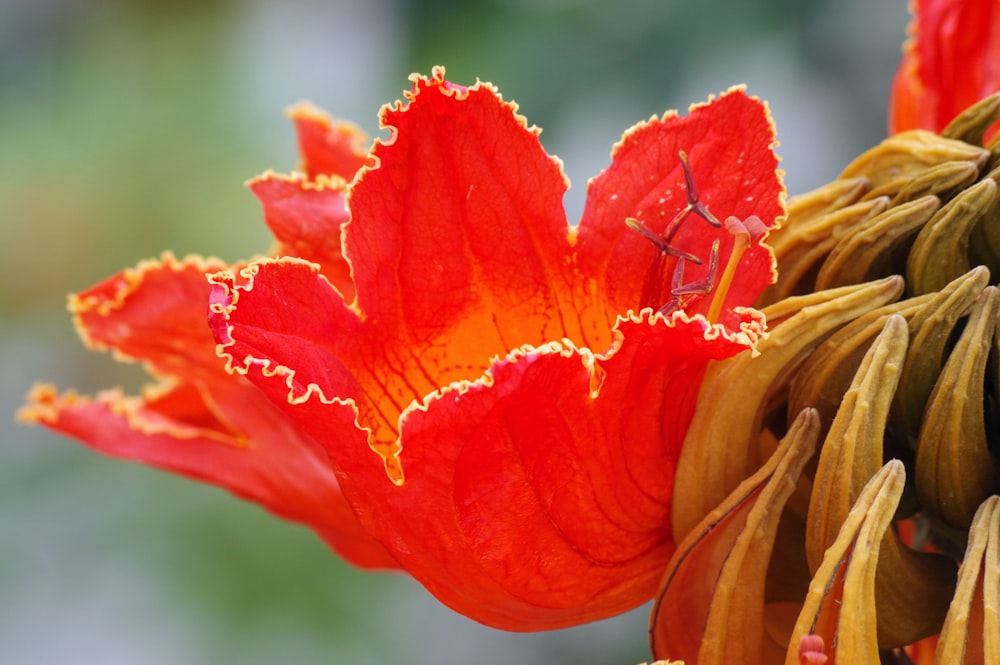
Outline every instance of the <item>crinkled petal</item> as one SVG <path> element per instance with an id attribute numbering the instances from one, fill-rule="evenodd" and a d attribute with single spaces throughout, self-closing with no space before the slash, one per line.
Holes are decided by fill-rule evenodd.
<path id="1" fill-rule="evenodd" d="M 244 374 L 254 365 L 263 365 L 269 374 L 284 379 L 279 400 L 301 401 L 318 389 L 328 395 L 351 401 L 359 411 L 358 419 L 363 427 L 383 439 L 394 440 L 401 408 L 415 398 L 407 392 L 406 377 L 395 373 L 392 350 L 385 347 L 382 339 L 366 328 L 315 264 L 289 257 L 259 261 L 236 273 L 225 271 L 211 277 L 213 285 L 209 322 L 230 371 Z"/>
<path id="2" fill-rule="evenodd" d="M 222 269 L 225 265 L 217 260 L 190 257 L 180 260 L 166 252 L 161 259 L 144 261 L 133 269 L 127 269 L 70 298 L 69 308 L 75 315 L 77 329 L 87 346 L 94 350 L 112 350 L 118 359 L 143 362 L 155 372 L 165 375 L 189 377 L 195 374 L 212 373 L 221 374 L 222 365 L 214 352 L 213 339 L 206 322 L 209 287 L 204 274 Z"/>
<path id="3" fill-rule="evenodd" d="M 344 364 L 364 389 L 360 392 L 346 383 L 339 395 L 357 399 L 360 423 L 382 441 L 394 441 L 398 434 L 398 418 L 404 406 L 451 382 L 479 377 L 491 360 L 522 344 L 540 344 L 567 336 L 579 340 L 583 318 L 608 341 L 612 320 L 595 320 L 569 304 L 575 283 L 569 229 L 561 206 L 566 183 L 558 162 L 544 153 L 535 131 L 485 83 L 464 89 L 446 82 L 439 68 L 431 79 L 416 78 L 407 103 L 384 108 L 383 123 L 393 131 L 389 140 L 375 144 L 376 166 L 364 170 L 349 192 L 351 220 L 344 228 L 344 252 L 351 265 L 357 296 L 349 306 L 328 287 L 330 281 L 301 268 L 288 267 L 287 307 L 297 308 L 292 318 L 312 318 L 311 311 L 328 306 L 333 314 L 325 332 L 329 354 L 316 371 L 337 371 Z M 227 309 L 237 296 L 263 300 L 262 313 L 275 303 L 248 288 L 242 296 L 234 291 L 221 296 L 220 308 Z M 270 345 L 268 316 L 251 315 L 245 306 L 236 317 L 255 316 L 260 322 L 233 321 L 243 327 L 258 326 Z M 272 352 L 277 361 L 308 374 L 280 349 Z M 317 322 L 289 320 L 289 334 L 303 325 L 312 330 Z M 274 264 L 262 263 L 259 270 L 279 270 Z M 225 330 L 218 330 L 218 340 L 229 343 Z M 232 284 L 243 283 L 247 276 L 233 276 Z"/>
<path id="4" fill-rule="evenodd" d="M 419 402 L 449 383 L 478 378 L 497 354 L 466 357 L 467 350 L 434 338 L 406 343 L 369 319 L 357 316 L 314 264 L 290 257 L 257 261 L 235 274 L 227 270 L 210 277 L 214 285 L 210 323 L 230 371 L 245 373 L 254 365 L 262 366 L 270 376 L 278 376 L 280 401 L 303 402 L 313 393 L 349 401 L 357 408 L 359 426 L 372 433 L 372 445 L 391 459 L 399 434 L 399 418 L 412 402 Z M 691 320 L 678 313 L 677 327 L 688 340 L 687 346 L 698 347 L 702 338 L 726 337 L 742 348 L 753 348 L 764 326 L 760 313 L 745 309 L 735 332 L 718 325 L 710 328 L 701 316 Z"/>
<path id="5" fill-rule="evenodd" d="M 241 276 L 217 275 L 213 322 L 231 365 L 261 387 L 299 425 L 326 449 L 358 517 L 412 575 L 449 606 L 481 622 L 513 630 L 535 630 L 566 626 L 615 614 L 650 599 L 672 547 L 669 524 L 672 471 L 708 359 L 727 357 L 749 347 L 762 322 L 748 315 L 742 332 L 732 335 L 697 318 L 648 316 L 620 322 L 613 351 L 597 356 L 566 341 L 518 351 L 493 365 L 482 379 L 455 383 L 402 406 L 397 441 L 363 437 L 367 415 L 390 403 L 365 360 L 385 350 L 361 348 L 379 341 L 347 317 L 352 313 L 312 265 L 288 259 L 256 263 Z"/>
<path id="6" fill-rule="evenodd" d="M 37 387 L 19 416 L 73 437 L 99 451 L 177 472 L 227 489 L 289 519 L 310 525 L 344 556 L 362 566 L 395 567 L 394 561 L 357 523 L 319 446 L 280 414 L 255 387 L 239 377 L 228 375 L 215 352 L 215 341 L 206 321 L 210 288 L 204 272 L 219 269 L 225 264 L 193 257 L 179 260 L 166 253 L 160 261 L 146 261 L 70 298 L 80 334 L 91 348 L 112 351 L 121 359 L 144 362 L 165 383 L 147 390 L 143 397 L 125 397 L 115 390 L 91 399 L 69 394 L 59 396 L 52 387 Z"/>
<path id="7" fill-rule="evenodd" d="M 567 184 L 559 162 L 546 154 L 539 141 L 537 128 L 529 128 L 512 103 L 504 102 L 488 83 L 462 88 L 444 80 L 444 70 L 438 67 L 431 78 L 413 77 L 414 85 L 405 102 L 383 107 L 381 121 L 393 133 L 386 142 L 377 141 L 373 153 L 378 166 L 364 172 L 350 190 L 349 202 L 352 218 L 345 230 L 345 253 L 353 268 L 359 313 L 390 331 L 405 344 L 440 338 L 480 370 L 484 359 L 508 351 L 514 343 L 538 344 L 565 336 L 579 339 L 579 322 L 565 319 L 574 276 L 567 266 L 571 256 L 570 233 L 562 203 Z"/>
<path id="8" fill-rule="evenodd" d="M 18 415 L 22 421 L 39 423 L 52 430 L 74 438 L 101 453 L 154 466 L 220 487 L 246 500 L 257 503 L 283 518 L 309 526 L 343 557 L 362 567 L 396 568 L 399 564 L 362 528 L 341 493 L 335 476 L 319 447 L 276 410 L 259 391 L 238 377 L 228 377 L 207 393 L 188 384 L 148 392 L 144 397 L 126 397 L 116 390 L 102 393 L 92 400 L 69 393 L 59 396 L 51 386 L 36 386 Z"/>
<path id="9" fill-rule="evenodd" d="M 913 129 L 941 130 L 964 109 L 1000 89 L 1000 3 L 995 0 L 914 0 L 915 18 L 910 27 L 910 38 L 903 48 L 903 58 L 891 88 L 889 126 L 892 133 Z"/>
<path id="10" fill-rule="evenodd" d="M 404 416 L 400 459 L 406 474 L 403 486 L 388 484 L 375 457 L 363 449 L 330 454 L 346 473 L 347 483 L 363 492 L 365 504 L 375 506 L 369 527 L 385 543 L 394 543 L 403 566 L 446 604 L 478 621 L 514 630 L 556 628 L 614 615 L 648 600 L 674 547 L 668 529 L 672 478 L 683 431 L 693 408 L 693 393 L 709 357 L 725 357 L 740 349 L 731 339 L 694 339 L 689 331 L 656 319 L 623 321 L 619 327 L 621 345 L 602 358 L 562 344 L 518 351 L 492 366 L 486 379 L 449 388 Z"/>
<path id="11" fill-rule="evenodd" d="M 295 125 L 300 153 L 302 157 L 302 171 L 311 179 L 315 179 L 322 175 L 329 176 L 338 176 L 347 181 L 352 180 L 357 172 L 364 166 L 372 164 L 368 154 L 369 138 L 361 129 L 352 123 L 333 119 L 327 114 L 308 103 L 302 102 L 289 109 L 288 113 Z"/>
<path id="12" fill-rule="evenodd" d="M 349 190 L 350 221 L 344 229 L 344 252 L 352 267 L 357 296 L 348 311 L 342 299 L 326 292 L 312 296 L 306 286 L 293 300 L 315 310 L 314 297 L 337 310 L 335 326 L 327 331 L 329 356 L 346 365 L 373 398 L 351 391 L 346 395 L 359 399 L 360 423 L 383 441 L 398 436 L 397 419 L 406 405 L 453 381 L 474 379 L 489 366 L 489 360 L 523 344 L 539 345 L 565 337 L 599 352 L 608 347 L 615 314 L 606 307 L 598 282 L 581 273 L 574 259 L 574 231 L 567 225 L 561 203 L 567 184 L 557 161 L 545 154 L 533 129 L 486 83 L 463 89 L 446 81 L 440 68 L 429 78 L 416 77 L 406 103 L 384 108 L 382 119 L 393 135 L 375 146 L 376 166 L 365 170 Z M 726 106 L 745 104 L 745 114 L 763 127 L 766 135 L 754 145 L 766 154 L 762 158 L 742 151 L 727 166 L 738 167 L 739 160 L 769 164 L 768 182 L 777 184 L 770 123 L 760 103 L 734 91 L 705 108 L 721 107 L 718 118 L 729 118 Z M 770 261 L 755 261 L 757 247 L 750 247 L 730 296 L 724 322 L 738 332 L 743 315 L 732 312 L 749 285 L 771 281 Z M 673 132 L 669 128 L 656 134 L 647 131 L 640 140 L 647 149 Z M 770 204 L 780 204 L 780 185 L 775 185 Z M 637 296 L 620 312 L 639 309 Z M 285 357 L 278 362 L 293 367 L 295 358 Z"/>
<path id="13" fill-rule="evenodd" d="M 282 176 L 269 172 L 249 182 L 249 187 L 262 205 L 265 221 L 279 243 L 275 254 L 295 256 L 319 264 L 324 275 L 348 300 L 353 298 L 354 289 L 349 266 L 342 253 L 341 238 L 342 227 L 350 217 L 346 204 L 346 184 L 343 179 L 320 176 L 310 181 L 300 176 Z"/>
<path id="14" fill-rule="evenodd" d="M 659 254 L 653 244 L 624 225 L 625 218 L 634 218 L 659 235 L 686 204 L 688 195 L 679 152 L 686 152 L 701 200 L 717 219 L 758 217 L 770 229 L 784 216 L 784 189 L 773 148 L 776 143 L 774 125 L 766 104 L 735 87 L 718 98 L 691 108 L 689 115 L 682 117 L 673 112 L 634 126 L 613 149 L 611 166 L 589 183 L 586 206 L 580 225 L 578 245 L 583 273 L 597 278 L 597 290 L 605 292 L 611 311 L 623 312 L 637 307 L 650 266 Z M 720 265 L 725 265 L 734 245 L 730 235 L 693 215 L 683 223 L 672 245 L 703 259 L 703 266 L 686 265 L 684 283 L 704 278 L 713 240 L 721 238 Z M 726 295 L 727 306 L 752 303 L 763 288 L 775 279 L 771 251 L 757 239 L 740 259 L 739 276 Z M 689 313 L 707 312 L 708 298 L 699 302 Z M 676 259 L 667 262 L 664 279 L 670 280 Z"/>
<path id="15" fill-rule="evenodd" d="M 237 272 L 214 274 L 210 324 L 231 371 L 246 375 L 327 451 L 356 515 L 404 567 L 446 604 L 486 624 L 517 630 L 556 628 L 615 614 L 650 599 L 671 550 L 670 509 L 673 470 L 707 361 L 753 348 L 764 326 L 760 313 L 743 308 L 771 276 L 771 262 L 758 260 L 752 248 L 734 286 L 737 299 L 727 303 L 726 325 L 710 325 L 704 317 L 677 312 L 668 319 L 646 310 L 615 323 L 597 281 L 581 271 L 574 232 L 567 224 L 560 204 L 566 183 L 557 161 L 544 154 L 535 131 L 485 83 L 465 89 L 446 82 L 439 68 L 431 78 L 416 78 L 406 103 L 384 108 L 382 119 L 393 135 L 373 150 L 377 161 L 350 186 L 351 221 L 344 227 L 344 251 L 353 271 L 357 297 L 349 304 L 314 264 L 292 258 L 260 260 Z M 767 177 L 777 183 L 768 122 L 762 148 L 770 159 Z M 664 137 L 650 132 L 641 139 L 653 145 Z M 780 184 L 769 195 L 780 208 Z M 741 152 L 732 162 L 757 158 Z"/>

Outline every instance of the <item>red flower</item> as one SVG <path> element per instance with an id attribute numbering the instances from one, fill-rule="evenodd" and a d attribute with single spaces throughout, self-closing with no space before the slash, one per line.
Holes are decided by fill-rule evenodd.
<path id="1" fill-rule="evenodd" d="M 891 88 L 890 115 L 890 131 L 894 133 L 910 129 L 924 129 L 939 132 L 958 114 L 974 103 L 1000 90 L 1000 0 L 913 0 L 915 18 L 910 27 L 911 37 L 904 46 L 904 56 Z"/>
<path id="2" fill-rule="evenodd" d="M 783 212 L 772 125 L 764 104 L 735 89 L 687 115 L 652 119 L 628 131 L 613 152 L 612 165 L 589 184 L 586 209 L 579 226 L 569 226 L 561 203 L 567 184 L 558 162 L 544 153 L 534 130 L 488 85 L 454 86 L 438 68 L 430 78 L 416 78 L 406 101 L 382 110 L 391 138 L 377 144 L 351 185 L 312 172 L 329 161 L 306 155 L 306 178 L 265 175 L 250 185 L 264 203 L 266 217 L 285 256 L 219 270 L 213 277 L 210 325 L 231 373 L 226 391 L 253 383 L 285 417 L 274 420 L 297 434 L 285 454 L 322 461 L 306 475 L 284 468 L 270 507 L 281 513 L 283 492 L 310 499 L 314 478 L 333 471 L 360 527 L 444 603 L 480 622 L 517 631 L 556 628 L 616 614 L 651 599 L 674 546 L 669 533 L 673 470 L 706 364 L 754 347 L 763 326 L 761 314 L 747 307 L 773 278 L 773 260 L 756 230 L 728 220 L 725 228 L 710 226 L 705 217 L 761 218 L 769 228 Z M 276 486 L 267 473 L 284 458 L 256 461 L 253 474 L 231 472 L 250 491 Z M 664 241 L 665 227 L 694 197 L 693 186 L 701 188 L 697 209 Z M 33 407 L 56 423 L 74 405 L 44 402 Z M 347 520 L 300 511 L 296 518 L 314 526 L 321 518 L 348 531 Z M 165 342 L 133 329 L 147 356 Z M 141 439 L 123 441 L 133 457 L 146 458 Z M 335 234 L 346 213 L 336 197 L 346 192 L 350 220 Z M 188 375 L 192 367 L 179 361 L 172 374 Z M 715 280 L 708 278 L 716 251 L 719 267 Z M 655 313 L 674 299 L 682 309 Z M 184 299 L 205 306 L 199 293 Z"/>
<path id="3" fill-rule="evenodd" d="M 360 520 L 406 569 L 449 606 L 480 621 L 510 629 L 554 628 L 611 615 L 649 599 L 674 546 L 668 534 L 672 471 L 705 364 L 753 346 L 761 322 L 757 314 L 733 306 L 750 302 L 771 277 L 771 256 L 758 243 L 748 251 L 717 327 L 703 319 L 711 298 L 702 298 L 669 318 L 638 310 L 656 248 L 623 222 L 633 216 L 657 234 L 687 201 L 679 151 L 686 150 L 706 206 L 720 214 L 773 220 L 782 213 L 771 126 L 761 104 L 736 90 L 682 118 L 672 116 L 637 126 L 615 150 L 612 166 L 591 183 L 580 227 L 569 227 L 561 204 L 566 185 L 558 163 L 544 153 L 534 132 L 486 85 L 457 89 L 438 70 L 431 79 L 417 79 L 406 103 L 387 108 L 381 118 L 393 137 L 372 151 L 378 167 L 364 170 L 349 192 L 350 222 L 343 231 L 345 254 L 352 267 L 356 297 L 347 303 L 316 266 L 294 259 L 263 260 L 241 271 L 216 275 L 211 321 L 232 370 L 244 374 L 324 447 Z M 714 239 L 723 237 L 723 264 L 733 240 L 696 218 L 683 224 L 675 246 L 706 258 Z"/>

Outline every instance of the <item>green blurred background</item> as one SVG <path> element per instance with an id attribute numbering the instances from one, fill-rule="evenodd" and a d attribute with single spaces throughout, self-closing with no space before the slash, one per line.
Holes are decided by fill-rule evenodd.
<path id="1" fill-rule="evenodd" d="M 65 295 L 164 249 L 236 259 L 264 250 L 270 242 L 255 201 L 241 183 L 264 169 L 292 170 L 297 163 L 292 128 L 281 111 L 303 97 L 378 134 L 376 111 L 408 88 L 407 74 L 444 64 L 452 81 L 490 80 L 537 126 L 548 151 L 561 157 L 574 186 L 566 198 L 571 220 L 581 212 L 585 182 L 607 164 L 610 147 L 633 122 L 695 102 L 739 82 L 770 102 L 777 124 L 789 191 L 798 193 L 832 178 L 860 150 L 884 136 L 886 95 L 908 19 L 905 1 L 587 0 L 383 0 L 319 2 L 0 0 L 0 414 L 0 585 L 0 663 L 202 664 L 339 663 L 358 665 L 392 662 L 451 664 L 637 663 L 645 659 L 645 608 L 608 622 L 542 635 L 508 634 L 483 628 L 443 608 L 404 576 L 364 574 L 343 564 L 306 530 L 282 523 L 222 492 L 134 465 L 108 460 L 40 430 L 13 425 L 11 416 L 36 378 L 89 392 L 117 384 L 138 387 L 139 371 L 82 349 L 65 312 Z"/>

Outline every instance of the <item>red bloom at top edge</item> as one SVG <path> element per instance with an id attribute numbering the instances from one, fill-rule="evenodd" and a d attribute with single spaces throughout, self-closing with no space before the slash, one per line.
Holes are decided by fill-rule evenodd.
<path id="1" fill-rule="evenodd" d="M 571 227 L 561 205 L 567 184 L 557 161 L 544 153 L 535 131 L 488 85 L 454 86 L 438 68 L 430 78 L 416 77 L 406 101 L 385 107 L 381 116 L 392 137 L 376 144 L 349 185 L 345 174 L 310 173 L 289 178 L 268 174 L 252 182 L 284 256 L 218 270 L 212 277 L 210 325 L 235 384 L 253 383 L 313 456 L 317 445 L 354 515 L 342 531 L 368 547 L 375 544 L 451 608 L 486 624 L 514 630 L 550 629 L 610 616 L 651 599 L 673 547 L 669 523 L 673 470 L 707 362 L 753 348 L 764 326 L 761 315 L 747 307 L 773 278 L 773 261 L 756 228 L 747 233 L 741 223 L 711 226 L 705 218 L 761 219 L 768 228 L 784 213 L 772 124 L 764 104 L 735 89 L 684 116 L 672 114 L 637 125 L 614 148 L 611 166 L 589 184 L 583 220 Z M 307 496 L 314 477 L 286 473 L 267 479 L 268 460 L 241 482 L 269 484 L 277 501 L 286 489 Z M 664 240 L 668 224 L 694 198 L 689 186 L 698 187 L 698 207 Z M 347 207 L 331 204 L 331 189 L 346 195 Z M 654 310 L 677 299 L 682 308 L 663 314 Z M 307 510 L 292 519 L 314 524 Z M 686 180 L 681 151 L 691 166 Z M 144 459 L 138 443 L 131 456 Z"/>
<path id="2" fill-rule="evenodd" d="M 1000 0 L 912 0 L 914 19 L 910 27 L 910 38 L 903 46 L 903 58 L 891 88 L 889 126 L 892 133 L 913 129 L 940 131 L 965 108 L 1000 90 Z"/>

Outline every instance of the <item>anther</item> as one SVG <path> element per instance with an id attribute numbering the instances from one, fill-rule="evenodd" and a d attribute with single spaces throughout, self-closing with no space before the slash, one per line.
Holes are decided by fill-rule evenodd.
<path id="1" fill-rule="evenodd" d="M 685 260 L 680 258 L 675 268 L 671 284 L 671 300 L 657 311 L 663 314 L 669 314 L 678 309 L 683 309 L 689 296 L 706 294 L 711 292 L 713 287 L 718 265 L 718 258 L 720 241 L 715 239 L 711 248 L 707 275 L 704 279 L 687 283 L 682 283 Z"/>
<path id="2" fill-rule="evenodd" d="M 683 284 L 683 272 L 687 262 L 702 266 L 703 260 L 694 254 L 676 248 L 671 243 L 683 223 L 693 212 L 712 226 L 718 228 L 723 226 L 702 201 L 686 153 L 680 150 L 679 157 L 685 181 L 687 204 L 675 214 L 662 233 L 657 234 L 636 218 L 626 218 L 626 225 L 654 244 L 658 253 L 648 272 L 640 303 L 640 307 L 654 307 L 663 302 L 665 259 L 669 255 L 677 260 L 671 281 L 670 300 L 657 310 L 662 313 L 669 313 L 684 307 L 690 296 L 708 294 L 712 291 L 717 269 L 719 245 L 718 239 L 713 244 L 709 260 L 708 273 L 704 279 Z"/>
<path id="3" fill-rule="evenodd" d="M 638 232 L 644 237 L 653 243 L 662 255 L 667 255 L 701 265 L 702 261 L 695 255 L 677 249 L 669 245 L 669 240 L 655 233 L 643 224 L 640 220 L 633 218 L 626 218 L 625 223 L 631 229 Z"/>
<path id="4" fill-rule="evenodd" d="M 679 153 L 679 159 L 680 159 L 687 189 L 688 209 L 696 213 L 711 225 L 719 229 L 722 225 L 717 219 L 700 200 L 700 197 L 686 153 L 682 149 Z"/>

